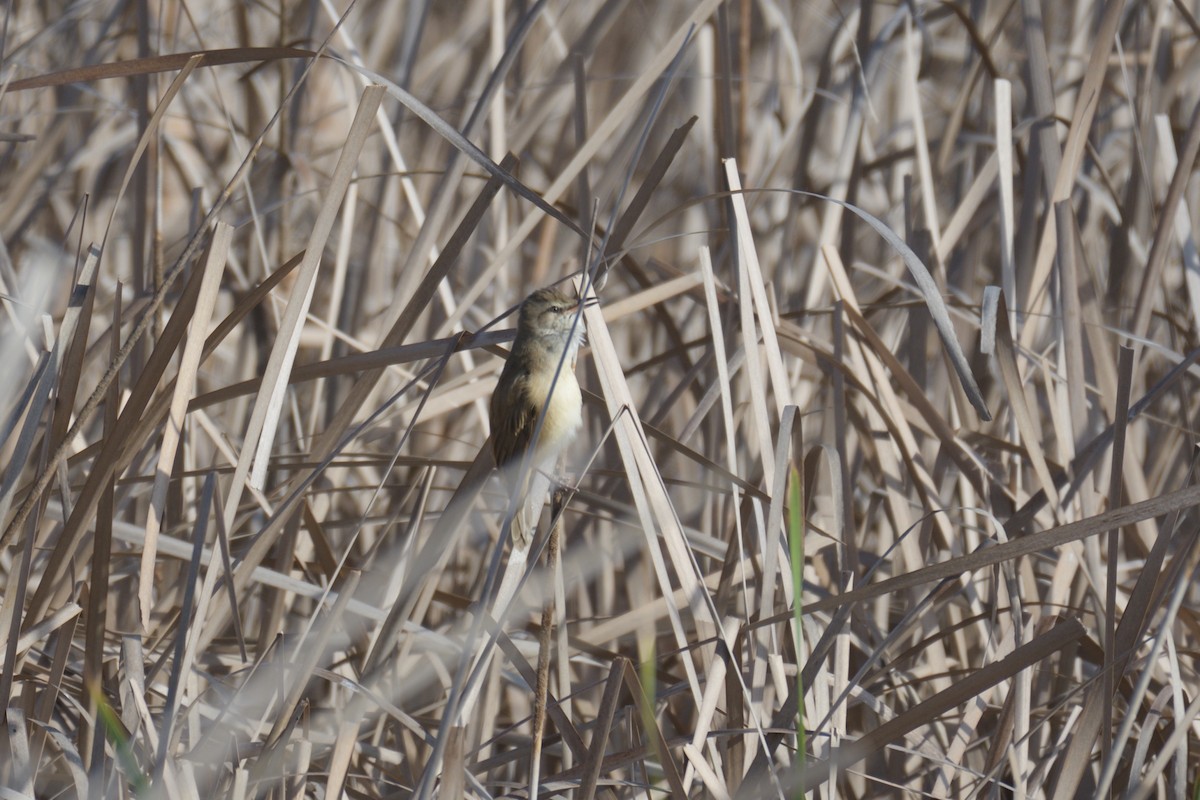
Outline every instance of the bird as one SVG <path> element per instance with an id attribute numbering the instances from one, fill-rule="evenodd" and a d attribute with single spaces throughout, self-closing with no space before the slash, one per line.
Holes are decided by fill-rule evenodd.
<path id="1" fill-rule="evenodd" d="M 515 509 L 511 525 L 513 548 L 527 549 L 551 483 L 546 474 L 577 435 L 582 425 L 582 395 L 574 372 L 577 352 L 584 339 L 584 325 L 577 317 L 581 306 L 592 303 L 574 298 L 551 286 L 533 291 L 520 305 L 516 337 L 489 404 L 494 461 L 508 487 Z M 521 468 L 532 445 L 527 471 Z M 545 412 L 540 431 L 536 430 L 544 408 Z"/>

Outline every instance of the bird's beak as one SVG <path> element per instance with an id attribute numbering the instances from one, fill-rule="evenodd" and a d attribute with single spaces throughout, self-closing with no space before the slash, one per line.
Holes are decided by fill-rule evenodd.
<path id="1" fill-rule="evenodd" d="M 589 308 L 597 306 L 599 302 L 598 298 L 590 297 L 578 301 L 575 307 L 577 309 L 581 306 L 584 308 Z"/>

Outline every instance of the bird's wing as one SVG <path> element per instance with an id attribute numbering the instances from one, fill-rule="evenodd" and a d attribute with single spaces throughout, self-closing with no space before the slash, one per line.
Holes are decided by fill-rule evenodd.
<path id="1" fill-rule="evenodd" d="M 497 467 L 502 467 L 523 455 L 528 447 L 536 424 L 538 408 L 529 401 L 528 381 L 526 375 L 502 375 L 491 402 L 490 414 L 494 429 L 492 434 L 493 452 Z"/>

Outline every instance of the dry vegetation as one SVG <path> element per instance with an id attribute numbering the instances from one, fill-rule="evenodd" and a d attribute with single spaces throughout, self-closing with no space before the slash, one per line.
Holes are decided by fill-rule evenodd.
<path id="1" fill-rule="evenodd" d="M 0 754 L 3 797 L 891 797 L 1192 797 L 1200 760 L 1195 453 L 1200 342 L 1200 259 L 1192 232 L 1200 191 L 1191 177 L 1200 143 L 1200 34 L 1193 2 L 625 0 L 195 3 L 7 3 L 0 91 L 0 350 L 2 697 L 10 735 Z M 566 467 L 560 514 L 546 513 L 532 555 L 508 558 L 500 525 L 507 501 L 490 472 L 486 403 L 506 353 L 513 306 L 533 287 L 570 278 L 593 280 L 602 305 L 586 314 L 590 342 L 579 362 L 587 425 Z"/>

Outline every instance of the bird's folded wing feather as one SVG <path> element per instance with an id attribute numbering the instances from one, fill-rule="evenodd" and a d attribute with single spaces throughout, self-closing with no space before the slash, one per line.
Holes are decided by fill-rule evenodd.
<path id="1" fill-rule="evenodd" d="M 512 379 L 512 391 L 496 391 L 492 399 L 490 413 L 495 429 L 492 436 L 494 457 L 497 466 L 502 468 L 523 455 L 530 443 L 537 417 L 537 409 L 528 399 L 528 376 L 518 376 Z M 507 377 L 502 375 L 501 380 L 502 385 Z"/>

